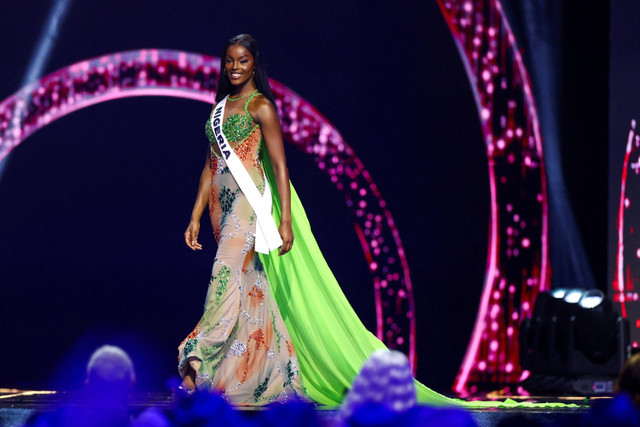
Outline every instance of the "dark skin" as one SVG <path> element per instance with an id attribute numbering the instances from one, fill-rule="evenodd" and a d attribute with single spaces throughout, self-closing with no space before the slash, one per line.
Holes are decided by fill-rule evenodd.
<path id="1" fill-rule="evenodd" d="M 281 204 L 282 215 L 279 227 L 279 232 L 283 242 L 279 252 L 280 257 L 285 254 L 292 248 L 294 238 L 292 228 L 289 178 L 279 118 L 273 104 L 263 94 L 253 98 L 248 106 L 248 112 L 255 122 L 260 126 L 272 163 Z M 255 62 L 253 57 L 247 49 L 239 45 L 232 45 L 227 49 L 224 72 L 235 89 L 229 98 L 235 99 L 252 93 L 256 88 L 254 77 Z M 198 241 L 201 216 L 208 205 L 210 186 L 210 158 L 207 156 L 201 175 L 197 196 L 193 208 L 190 222 L 184 234 L 186 245 L 193 250 L 201 250 L 202 246 Z M 227 99 L 225 110 L 224 119 L 235 113 L 244 114 L 243 108 L 246 98 L 231 101 Z M 195 388 L 195 372 L 190 367 L 183 380 L 183 386 L 191 389 Z M 214 149 L 219 156 L 218 148 L 214 145 Z"/>

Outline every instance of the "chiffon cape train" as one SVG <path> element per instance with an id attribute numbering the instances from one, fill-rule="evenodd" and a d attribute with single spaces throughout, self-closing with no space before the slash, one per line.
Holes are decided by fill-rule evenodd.
<path id="1" fill-rule="evenodd" d="M 385 344 L 365 328 L 342 291 L 321 252 L 311 230 L 307 216 L 295 189 L 290 184 L 291 199 L 292 226 L 295 239 L 292 249 L 285 256 L 278 256 L 277 249 L 267 254 L 259 254 L 271 287 L 272 293 L 293 342 L 299 363 L 299 368 L 308 397 L 321 405 L 339 405 L 364 362 L 375 350 L 386 348 Z M 488 401 L 465 401 L 449 398 L 432 390 L 415 380 L 418 402 L 434 406 L 452 406 L 472 408 L 511 406 L 536 406 L 541 404 L 522 403 L 508 399 L 502 402 Z M 281 217 L 281 206 L 272 165 L 266 147 L 262 148 L 262 165 L 271 188 L 273 199 L 273 215 L 278 225 Z M 547 403 L 545 407 L 566 405 Z"/>

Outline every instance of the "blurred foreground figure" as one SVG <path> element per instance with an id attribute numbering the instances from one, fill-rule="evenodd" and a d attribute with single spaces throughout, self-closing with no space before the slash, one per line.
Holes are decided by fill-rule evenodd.
<path id="1" fill-rule="evenodd" d="M 470 414 L 460 409 L 452 408 L 435 408 L 417 405 L 416 388 L 413 380 L 409 362 L 405 355 L 397 351 L 383 349 L 375 351 L 367 360 L 353 383 L 353 388 L 349 391 L 339 412 L 336 422 L 337 426 L 368 426 L 372 427 L 421 426 L 475 427 L 476 425 Z"/>
<path id="2" fill-rule="evenodd" d="M 366 405 L 379 404 L 393 412 L 399 413 L 404 412 L 416 405 L 416 391 L 409 362 L 404 354 L 397 351 L 382 349 L 374 352 L 367 360 L 355 380 L 351 389 L 348 393 L 339 412 L 339 419 L 346 420 L 352 416 L 356 410 Z"/>
<path id="3" fill-rule="evenodd" d="M 639 353 L 632 356 L 626 361 L 621 370 L 616 383 L 615 390 L 616 393 L 626 393 L 633 401 L 636 407 L 640 409 L 640 353 Z"/>
<path id="4" fill-rule="evenodd" d="M 128 408 L 130 395 L 136 381 L 136 377 L 133 362 L 127 353 L 118 347 L 105 345 L 96 350 L 90 357 L 86 370 L 87 375 L 85 380 L 87 404 L 83 405 L 74 404 L 62 407 L 52 412 L 39 414 L 29 421 L 26 425 L 40 427 L 76 426 L 91 427 L 137 427 L 141 426 L 158 427 L 169 426 L 169 422 L 162 412 L 154 408 L 147 409 L 135 419 L 131 415 Z"/>
<path id="5" fill-rule="evenodd" d="M 91 398 L 95 404 L 102 406 L 112 406 L 121 405 L 126 408 L 129 400 L 130 393 L 136 381 L 136 377 L 133 363 L 128 354 L 117 346 L 105 345 L 96 350 L 91 356 L 87 366 L 87 377 L 85 382 L 87 386 Z"/>
<path id="6" fill-rule="evenodd" d="M 599 399 L 594 402 L 588 412 L 584 413 L 580 418 L 580 427 L 640 427 L 640 413 L 629 396 L 625 393 L 620 393 L 612 399 Z"/>

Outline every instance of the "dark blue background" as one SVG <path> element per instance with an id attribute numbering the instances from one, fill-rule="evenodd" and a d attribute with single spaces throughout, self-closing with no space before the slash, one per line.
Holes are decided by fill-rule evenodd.
<path id="1" fill-rule="evenodd" d="M 469 340 L 483 283 L 488 231 L 489 190 L 486 159 L 474 102 L 459 56 L 435 1 L 377 2 L 258 2 L 252 1 L 214 2 L 128 1 L 90 2 L 78 0 L 72 4 L 44 74 L 81 60 L 111 52 L 143 48 L 168 48 L 218 55 L 225 41 L 236 33 L 249 32 L 259 40 L 271 76 L 302 95 L 333 123 L 363 161 L 387 201 L 405 246 L 415 291 L 418 340 L 418 378 L 436 390 L 448 392 Z M 202 252 L 193 253 L 184 245 L 182 235 L 189 219 L 207 144 L 203 129 L 210 105 L 172 98 L 138 98 L 108 102 L 79 111 L 45 127 L 13 151 L 0 186 L 0 335 L 2 344 L 0 386 L 75 386 L 82 378 L 82 368 L 92 349 L 105 342 L 122 345 L 133 354 L 142 388 L 159 389 L 176 368 L 177 346 L 200 318 L 215 246 L 206 213 L 203 218 Z M 343 199 L 310 159 L 288 146 L 289 172 L 308 212 L 315 235 L 349 300 L 370 330 L 376 325 L 371 280 Z M 0 3 L 0 99 L 17 91 L 50 7 L 39 0 Z M 383 110 L 389 116 L 391 141 L 381 138 Z M 389 157 L 384 150 L 389 142 L 400 149 L 398 158 Z"/>

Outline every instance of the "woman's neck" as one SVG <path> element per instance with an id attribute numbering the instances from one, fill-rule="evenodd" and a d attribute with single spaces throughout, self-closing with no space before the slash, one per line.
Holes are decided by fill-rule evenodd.
<path id="1" fill-rule="evenodd" d="M 250 79 L 241 86 L 235 87 L 235 89 L 229 94 L 233 97 L 236 97 L 248 95 L 249 94 L 256 90 L 256 86 L 254 80 Z"/>

